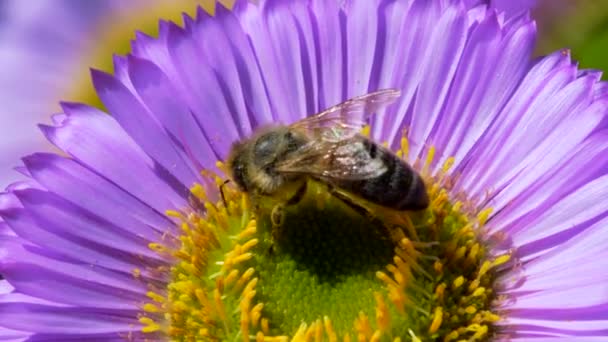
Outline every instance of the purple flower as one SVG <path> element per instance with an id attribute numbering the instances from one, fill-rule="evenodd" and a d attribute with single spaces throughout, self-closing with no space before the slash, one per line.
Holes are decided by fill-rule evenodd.
<path id="1" fill-rule="evenodd" d="M 429 340 L 599 341 L 608 334 L 607 235 L 602 232 L 607 222 L 607 88 L 598 71 L 578 70 L 565 50 L 532 61 L 536 25 L 524 14 L 507 19 L 485 6 L 467 7 L 461 1 L 387 0 L 334 2 L 321 0 L 274 1 L 255 6 L 239 0 L 233 13 L 220 8 L 214 18 L 199 10 L 196 19 L 184 18 L 184 28 L 162 21 L 158 40 L 139 34 L 128 57 L 114 57 L 115 75 L 93 70 L 93 84 L 110 115 L 83 104 L 62 103 L 63 113 L 53 116 L 53 126 L 41 125 L 44 135 L 66 154 L 35 153 L 23 159 L 28 180 L 10 186 L 0 198 L 0 275 L 0 340 L 58 341 L 179 340 L 289 338 L 302 342 L 320 333 L 330 339 Z M 263 208 L 248 207 L 247 197 L 229 185 L 223 187 L 227 208 L 218 190 L 230 145 L 269 123 L 291 123 L 354 96 L 386 88 L 398 88 L 402 94 L 396 103 L 371 118 L 369 134 L 409 161 L 426 179 L 432 206 L 423 213 L 395 213 L 396 222 L 380 209 L 367 218 L 348 208 L 314 182 L 305 199 L 286 214 L 279 237 Z"/>

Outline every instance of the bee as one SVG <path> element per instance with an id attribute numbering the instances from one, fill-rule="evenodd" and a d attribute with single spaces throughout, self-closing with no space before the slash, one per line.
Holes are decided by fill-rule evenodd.
<path id="1" fill-rule="evenodd" d="M 231 178 L 239 189 L 253 198 L 268 197 L 277 199 L 280 204 L 273 208 L 271 219 L 273 225 L 280 225 L 282 206 L 298 203 L 306 191 L 306 184 L 311 179 L 327 185 L 332 192 L 344 201 L 354 203 L 349 198 L 360 198 L 376 205 L 400 211 L 425 209 L 430 203 L 423 180 L 411 166 L 386 148 L 360 134 L 371 115 L 392 103 L 400 96 L 400 91 L 395 89 L 385 89 L 353 98 L 290 125 L 279 125 L 261 129 L 249 138 L 233 144 L 227 162 Z"/>

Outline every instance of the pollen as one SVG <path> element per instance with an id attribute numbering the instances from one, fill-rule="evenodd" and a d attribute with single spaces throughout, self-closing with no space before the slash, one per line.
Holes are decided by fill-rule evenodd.
<path id="1" fill-rule="evenodd" d="M 142 332 L 173 341 L 404 341 L 485 341 L 494 334 L 494 325 L 501 317 L 492 305 L 497 300 L 494 279 L 501 269 L 511 264 L 511 254 L 489 256 L 484 241 L 488 241 L 485 226 L 492 216 L 492 208 L 477 209 L 466 197 L 451 198 L 449 186 L 454 183 L 449 173 L 456 160 L 449 158 L 432 174 L 437 152 L 434 146 L 428 146 L 426 155 L 415 164 L 427 185 L 431 206 L 423 212 L 390 212 L 380 208 L 366 214 L 330 194 L 323 184 L 311 182 L 301 203 L 286 208 L 281 227 L 272 226 L 270 215 L 273 204 L 271 199 L 251 205 L 249 197 L 225 182 L 223 177 L 208 171 L 202 171 L 202 181 L 190 188 L 191 208 L 171 208 L 164 213 L 174 224 L 160 240 L 149 244 L 149 248 L 170 262 L 166 265 L 132 270 L 133 277 L 148 283 L 147 301 L 141 303 L 139 321 Z M 410 143 L 404 136 L 395 154 L 408 159 Z M 216 169 L 225 171 L 225 165 L 218 161 Z M 167 279 L 165 286 L 157 279 Z"/>

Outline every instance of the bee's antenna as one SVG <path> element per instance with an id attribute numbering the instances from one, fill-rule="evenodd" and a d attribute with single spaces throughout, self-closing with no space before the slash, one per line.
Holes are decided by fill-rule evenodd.
<path id="1" fill-rule="evenodd" d="M 228 212 L 229 209 L 228 206 L 223 189 L 226 184 L 230 182 L 230 179 L 226 179 L 219 187 L 220 193 L 224 206 Z M 229 212 L 228 213 L 229 215 Z"/>

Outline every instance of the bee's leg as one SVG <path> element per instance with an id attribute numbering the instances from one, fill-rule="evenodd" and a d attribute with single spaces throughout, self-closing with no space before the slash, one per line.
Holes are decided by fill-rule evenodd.
<path id="1" fill-rule="evenodd" d="M 307 181 L 303 181 L 301 186 L 300 186 L 296 192 L 285 204 L 285 205 L 289 205 L 289 206 L 297 204 L 302 200 L 306 192 L 307 188 Z"/>
<path id="2" fill-rule="evenodd" d="M 338 191 L 337 189 L 331 186 L 328 186 L 328 190 L 330 194 L 340 200 L 356 212 L 362 216 L 366 217 L 369 219 L 373 219 L 376 217 L 370 211 L 370 210 L 356 203 L 351 199 Z"/>
<path id="3" fill-rule="evenodd" d="M 229 178 L 228 180 L 227 178 L 219 187 L 219 189 L 221 197 L 223 204 L 226 209 L 227 212 L 230 216 L 230 214 L 227 201 L 226 200 L 224 192 L 224 189 L 223 189 L 226 184 L 230 182 Z"/>

